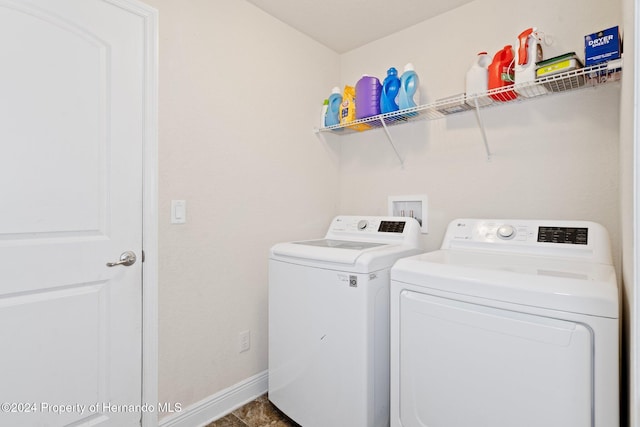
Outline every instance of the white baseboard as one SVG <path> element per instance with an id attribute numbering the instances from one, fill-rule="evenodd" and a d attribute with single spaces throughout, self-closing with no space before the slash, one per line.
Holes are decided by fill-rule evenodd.
<path id="1" fill-rule="evenodd" d="M 169 416 L 160 420 L 159 427 L 190 427 L 203 426 L 215 420 L 220 418 L 268 391 L 268 371 L 265 371 L 253 376 L 185 408 L 180 412 Z"/>

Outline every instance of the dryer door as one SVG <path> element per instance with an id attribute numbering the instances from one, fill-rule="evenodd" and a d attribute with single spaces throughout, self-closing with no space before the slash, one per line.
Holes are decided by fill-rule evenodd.
<path id="1" fill-rule="evenodd" d="M 593 425 L 592 403 L 593 399 L 593 337 L 590 329 L 581 324 L 457 301 L 404 290 L 400 297 L 399 319 L 398 340 L 391 339 L 399 345 L 399 368 L 399 390 L 392 390 L 392 399 L 399 399 L 399 413 L 391 424 L 406 427 L 514 427 L 584 427 Z"/>

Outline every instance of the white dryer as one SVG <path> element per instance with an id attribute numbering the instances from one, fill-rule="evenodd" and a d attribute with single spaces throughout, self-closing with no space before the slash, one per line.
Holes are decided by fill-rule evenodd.
<path id="1" fill-rule="evenodd" d="M 419 253 L 418 242 L 420 227 L 416 219 L 399 217 L 371 217 L 339 216 L 334 218 L 324 239 L 277 244 L 271 249 L 269 264 L 269 399 L 290 418 L 305 427 L 387 427 L 389 423 L 389 282 L 390 268 L 397 259 Z"/>
<path id="2" fill-rule="evenodd" d="M 619 315 L 617 282 L 611 258 L 608 234 L 602 226 L 591 222 L 571 221 L 492 220 L 460 219 L 449 224 L 441 250 L 399 260 L 391 272 L 391 427 L 610 427 L 619 425 Z"/>

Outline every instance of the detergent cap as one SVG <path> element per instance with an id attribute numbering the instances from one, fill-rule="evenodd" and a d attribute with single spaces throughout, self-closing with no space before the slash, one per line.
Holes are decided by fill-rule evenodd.
<path id="1" fill-rule="evenodd" d="M 404 68 L 404 71 L 415 71 L 415 69 L 413 63 L 407 63 Z"/>
<path id="2" fill-rule="evenodd" d="M 336 94 L 341 94 L 341 91 L 339 87 L 335 87 L 333 88 L 331 93 Z"/>

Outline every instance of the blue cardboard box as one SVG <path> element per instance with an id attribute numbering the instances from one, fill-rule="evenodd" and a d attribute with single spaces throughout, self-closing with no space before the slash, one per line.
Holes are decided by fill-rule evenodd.
<path id="1" fill-rule="evenodd" d="M 621 54 L 621 44 L 618 25 L 617 26 L 592 34 L 585 36 L 585 66 L 590 66 L 596 64 L 601 63 L 620 58 Z"/>

